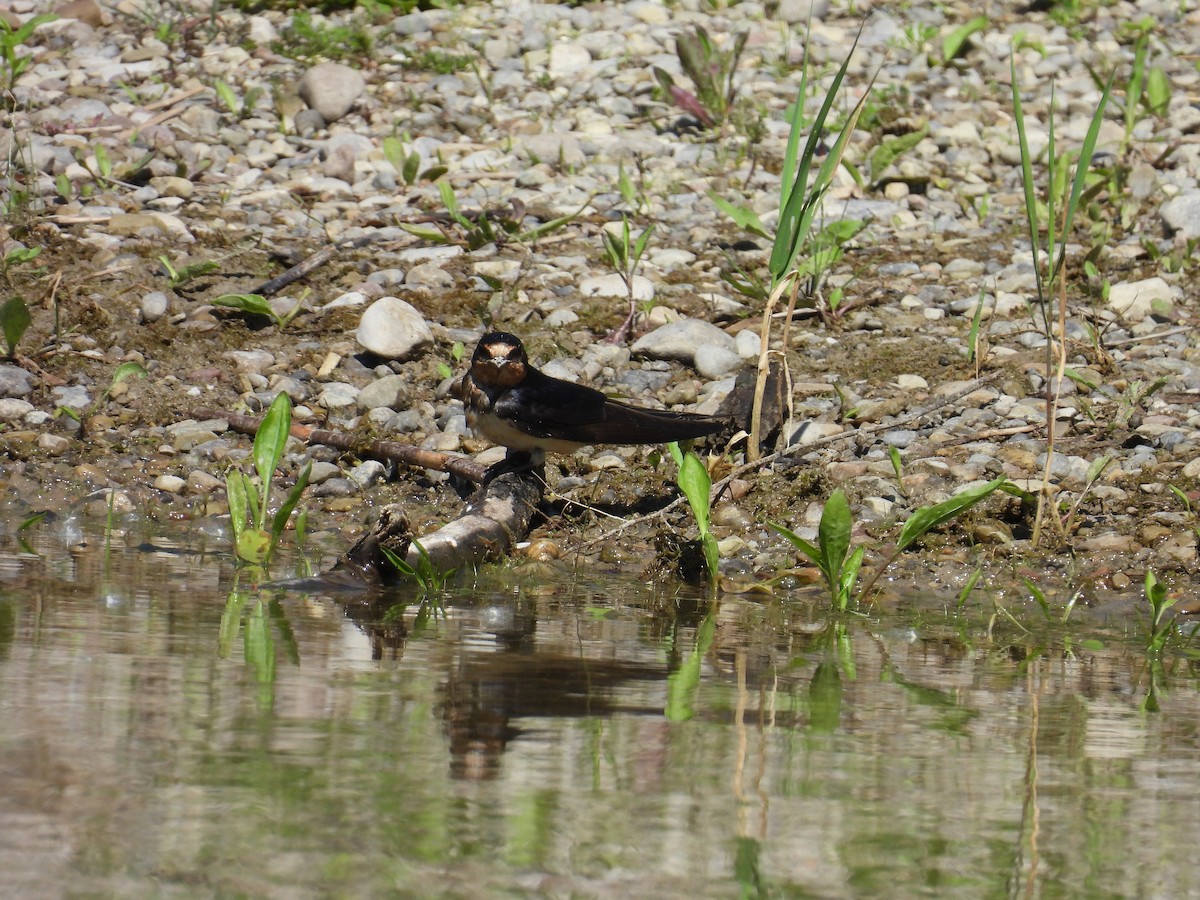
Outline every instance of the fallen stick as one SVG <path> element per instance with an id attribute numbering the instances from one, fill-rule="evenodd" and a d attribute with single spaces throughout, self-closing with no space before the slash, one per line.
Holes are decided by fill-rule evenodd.
<path id="1" fill-rule="evenodd" d="M 320 444 L 355 453 L 360 456 L 399 462 L 412 467 L 447 472 L 476 483 L 483 482 L 487 468 L 464 456 L 428 450 L 393 441 L 364 441 L 346 433 L 316 429 L 300 424 L 292 423 L 289 434 L 308 444 Z M 226 421 L 232 431 L 250 435 L 257 433 L 261 418 L 228 413 L 206 408 L 192 410 L 192 416 L 200 420 L 215 419 Z"/>
<path id="2" fill-rule="evenodd" d="M 340 252 L 356 248 L 391 236 L 373 233 L 346 239 L 324 247 L 279 275 L 255 287 L 251 292 L 266 297 L 274 294 L 325 264 Z"/>

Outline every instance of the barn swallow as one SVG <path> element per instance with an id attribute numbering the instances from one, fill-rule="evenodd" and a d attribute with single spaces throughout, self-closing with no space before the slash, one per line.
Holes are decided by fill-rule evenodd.
<path id="1" fill-rule="evenodd" d="M 655 444 L 704 436 L 721 430 L 727 423 L 707 416 L 643 408 L 612 400 L 598 390 L 549 376 L 532 367 L 520 339 L 506 331 L 484 334 L 473 354 L 469 370 L 462 379 L 460 394 L 464 403 L 468 424 L 475 434 L 517 453 L 555 452 L 569 455 L 587 444 Z"/>

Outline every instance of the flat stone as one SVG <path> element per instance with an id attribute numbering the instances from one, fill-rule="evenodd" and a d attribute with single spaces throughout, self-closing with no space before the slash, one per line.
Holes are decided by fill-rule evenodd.
<path id="1" fill-rule="evenodd" d="M 0 397 L 11 398 L 21 398 L 29 396 L 33 389 L 32 377 L 28 371 L 15 365 L 0 365 Z"/>
<path id="2" fill-rule="evenodd" d="M 1164 279 L 1156 276 L 1138 281 L 1120 283 L 1111 285 L 1107 305 L 1116 312 L 1122 320 L 1128 323 L 1139 323 L 1152 312 L 1153 305 L 1157 302 L 1171 303 L 1173 299 L 1173 291 Z"/>
<path id="3" fill-rule="evenodd" d="M 694 365 L 697 349 L 706 345 L 722 347 L 736 355 L 737 351 L 736 340 L 718 327 L 700 319 L 683 318 L 662 326 L 645 335 L 634 343 L 630 349 L 635 356 L 673 360 Z"/>
<path id="4" fill-rule="evenodd" d="M 382 407 L 388 407 L 397 408 L 403 404 L 405 398 L 410 392 L 410 380 L 403 376 L 395 374 L 378 378 L 366 385 L 359 393 L 357 401 L 358 407 L 363 411 Z"/>

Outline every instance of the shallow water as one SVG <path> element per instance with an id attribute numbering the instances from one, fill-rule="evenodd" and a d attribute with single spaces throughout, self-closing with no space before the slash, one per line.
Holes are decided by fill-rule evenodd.
<path id="1" fill-rule="evenodd" d="M 6 897 L 712 896 L 1196 896 L 1200 878 L 1193 840 L 1200 827 L 1200 711 L 1196 675 L 1174 658 L 1159 674 L 1158 713 L 1143 710 L 1151 676 L 1133 624 L 1037 628 L 1041 613 L 1015 611 L 1028 634 L 980 603 L 955 616 L 953 597 L 911 597 L 864 617 L 830 618 L 814 592 L 710 603 L 685 589 L 665 590 L 596 571 L 567 577 L 495 574 L 449 591 L 439 612 L 407 592 L 369 600 L 242 589 L 236 592 L 228 554 L 218 540 L 207 554 L 200 538 L 154 551 L 137 532 L 81 537 L 62 521 L 36 530 L 36 556 L 23 552 L 9 526 L 0 544 L 0 894 Z"/>

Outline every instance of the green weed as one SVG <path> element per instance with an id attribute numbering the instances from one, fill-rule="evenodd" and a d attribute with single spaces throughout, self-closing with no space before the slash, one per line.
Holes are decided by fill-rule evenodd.
<path id="1" fill-rule="evenodd" d="M 168 284 L 171 289 L 177 289 L 193 279 L 219 270 L 220 266 L 218 262 L 209 260 L 186 265 L 177 270 L 166 255 L 159 255 L 158 259 L 166 271 L 168 278 Z"/>
<path id="2" fill-rule="evenodd" d="M 32 61 L 32 56 L 19 52 L 40 25 L 58 20 L 58 16 L 54 14 L 39 14 L 14 28 L 4 17 L 0 17 L 0 93 L 4 98 L 4 106 L 11 112 L 15 107 L 15 100 L 12 93 L 17 81 L 26 70 Z"/>
<path id="3" fill-rule="evenodd" d="M 1034 309 L 1046 341 L 1045 366 L 1048 375 L 1046 393 L 1047 450 L 1042 487 L 1038 494 L 1032 540 L 1034 546 L 1038 546 L 1048 498 L 1058 395 L 1053 385 L 1061 383 L 1066 365 L 1066 343 L 1058 337 L 1067 333 L 1066 248 L 1097 142 L 1104 111 L 1111 93 L 1114 74 L 1109 77 L 1078 154 L 1073 177 L 1067 181 L 1070 154 L 1057 154 L 1054 112 L 1054 91 L 1052 86 L 1048 121 L 1047 184 L 1044 207 L 1040 204 L 1034 179 L 1014 55 L 1010 60 L 1013 108 L 1020 150 L 1026 216 L 1036 281 L 1037 300 Z M 1045 254 L 1048 270 L 1043 274 L 1040 256 L 1043 224 L 1045 229 Z M 1057 296 L 1057 317 L 1053 314 Z"/>
<path id="4" fill-rule="evenodd" d="M 237 310 L 250 315 L 264 316 L 274 322 L 279 329 L 284 330 L 301 310 L 301 304 L 297 303 L 285 314 L 279 314 L 264 297 L 258 294 L 230 294 L 218 297 L 210 301 L 213 305 Z M 163 257 L 159 257 L 168 266 Z"/>
<path id="5" fill-rule="evenodd" d="M 850 551 L 850 539 L 853 527 L 852 513 L 845 495 L 839 488 L 826 501 L 818 528 L 818 539 L 815 545 L 780 524 L 769 523 L 772 528 L 783 536 L 818 568 L 822 575 L 831 600 L 837 610 L 846 610 L 855 595 L 855 589 L 863 560 L 863 546 Z M 857 594 L 859 603 L 867 599 L 880 576 L 901 554 L 932 529 L 965 513 L 996 490 L 1005 486 L 1008 479 L 1001 477 L 990 482 L 967 489 L 942 502 L 915 510 L 902 525 L 894 547 Z"/>
<path id="6" fill-rule="evenodd" d="M 624 322 L 608 337 L 608 341 L 615 344 L 622 342 L 636 319 L 637 309 L 635 294 L 635 278 L 654 228 L 653 224 L 644 228 L 636 238 L 632 237 L 628 216 L 623 214 L 620 232 L 605 227 L 601 231 L 606 256 L 609 263 L 620 277 L 626 288 L 630 312 Z"/>
<path id="7" fill-rule="evenodd" d="M 449 579 L 454 575 L 455 569 L 440 570 L 435 566 L 426 550 L 418 541 L 414 540 L 411 544 L 417 549 L 417 562 L 414 566 L 387 547 L 381 547 L 383 555 L 393 567 L 403 575 L 416 582 L 422 594 L 435 594 L 443 591 Z"/>
<path id="8" fill-rule="evenodd" d="M 654 67 L 653 72 L 665 96 L 686 112 L 693 116 L 707 129 L 726 123 L 735 108 L 736 88 L 734 81 L 738 64 L 748 38 L 748 32 L 742 32 L 733 37 L 729 47 L 723 50 L 717 46 L 703 27 L 697 26 L 694 31 L 680 34 L 676 39 L 676 50 L 681 66 L 695 88 L 695 94 L 678 86 L 671 75 L 659 67 Z"/>
<path id="9" fill-rule="evenodd" d="M 257 430 L 253 446 L 253 459 L 258 478 L 258 487 L 249 475 L 233 468 L 226 475 L 226 491 L 231 518 L 236 556 L 240 562 L 263 567 L 267 566 L 308 482 L 312 462 L 307 463 L 281 506 L 271 517 L 268 512 L 274 474 L 285 448 L 291 425 L 291 402 L 285 393 L 279 392 Z"/>

